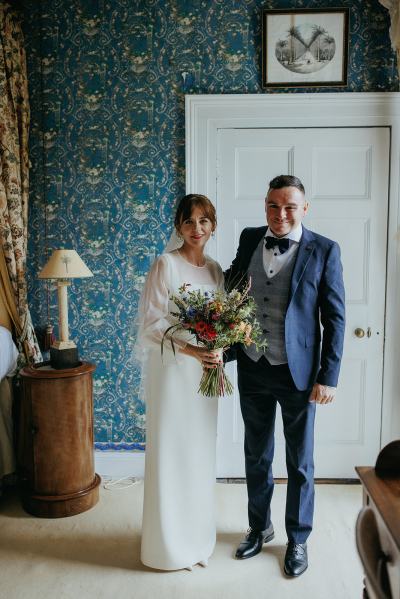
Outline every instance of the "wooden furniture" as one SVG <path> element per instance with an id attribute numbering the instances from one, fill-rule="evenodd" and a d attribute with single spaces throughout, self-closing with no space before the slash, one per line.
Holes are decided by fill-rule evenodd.
<path id="1" fill-rule="evenodd" d="M 380 452 L 375 467 L 357 467 L 356 470 L 363 486 L 363 501 L 364 507 L 361 511 L 357 520 L 356 533 L 357 546 L 365 572 L 364 588 L 364 596 L 373 599 L 400 599 L 400 440 L 391 443 Z"/>
<path id="2" fill-rule="evenodd" d="M 20 410 L 20 426 L 18 450 L 20 472 L 22 481 L 22 502 L 25 510 L 35 516 L 54 518 L 74 515 L 89 509 L 98 502 L 100 478 L 94 471 L 93 434 L 92 377 L 95 366 L 82 361 L 76 368 L 56 370 L 51 367 L 49 362 L 46 362 L 23 368 L 20 373 L 22 378 L 22 394 Z"/>

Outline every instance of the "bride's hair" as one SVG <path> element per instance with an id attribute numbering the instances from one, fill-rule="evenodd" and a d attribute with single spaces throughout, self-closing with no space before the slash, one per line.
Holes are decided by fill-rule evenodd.
<path id="1" fill-rule="evenodd" d="M 178 229 L 184 221 L 190 218 L 194 207 L 198 207 L 203 210 L 204 214 L 211 222 L 214 230 L 217 223 L 215 206 L 212 203 L 206 196 L 199 194 L 187 194 L 180 201 L 177 208 L 174 223 L 176 228 Z"/>

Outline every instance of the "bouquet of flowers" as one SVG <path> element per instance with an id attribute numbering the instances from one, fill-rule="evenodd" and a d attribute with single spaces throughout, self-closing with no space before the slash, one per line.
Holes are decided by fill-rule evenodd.
<path id="1" fill-rule="evenodd" d="M 169 296 L 177 307 L 177 311 L 171 314 L 179 321 L 167 329 L 164 335 L 161 346 L 161 352 L 163 352 L 163 345 L 167 336 L 170 340 L 173 351 L 175 352 L 173 337 L 176 331 L 184 329 L 193 334 L 193 340 L 210 350 L 224 349 L 236 343 L 241 343 L 248 345 L 255 343 L 258 348 L 267 345 L 261 340 L 261 330 L 259 324 L 255 318 L 256 306 L 254 299 L 249 295 L 250 284 L 246 285 L 242 290 L 234 289 L 228 292 L 217 290 L 213 292 L 203 292 L 199 290 L 190 290 L 190 284 L 183 284 L 179 289 L 179 294 Z M 224 365 L 219 365 L 215 368 L 205 369 L 202 376 L 198 392 L 209 397 L 233 393 L 233 387 L 225 373 Z"/>

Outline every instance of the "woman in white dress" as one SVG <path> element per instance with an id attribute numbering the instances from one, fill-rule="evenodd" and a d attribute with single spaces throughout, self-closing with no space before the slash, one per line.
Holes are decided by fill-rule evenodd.
<path id="1" fill-rule="evenodd" d="M 215 469 L 217 410 L 217 398 L 208 398 L 197 393 L 203 368 L 214 368 L 221 359 L 221 354 L 199 346 L 186 330 L 174 334 L 175 354 L 168 339 L 164 343 L 164 351 L 161 357 L 161 341 L 165 332 L 176 320 L 170 313 L 177 308 L 168 298 L 184 283 L 190 283 L 190 290 L 199 289 L 209 291 L 223 287 L 223 274 L 219 264 L 204 254 L 204 248 L 216 226 L 215 208 L 205 196 L 190 194 L 182 199 L 177 209 L 175 220 L 176 233 L 182 240 L 182 247 L 163 254 L 155 261 L 147 278 L 141 304 L 142 323 L 139 341 L 148 350 L 143 370 L 146 407 L 146 457 L 141 559 L 144 565 L 161 570 L 191 569 L 196 563 L 205 566 L 214 549 L 216 538 L 215 509 Z"/>

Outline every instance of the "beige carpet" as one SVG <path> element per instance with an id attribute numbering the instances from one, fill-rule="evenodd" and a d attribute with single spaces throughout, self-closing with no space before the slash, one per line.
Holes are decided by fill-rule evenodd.
<path id="1" fill-rule="evenodd" d="M 242 562 L 233 559 L 233 552 L 247 526 L 246 515 L 246 490 L 244 484 L 217 484 L 218 516 L 218 537 L 216 549 L 207 568 L 195 567 L 192 572 L 184 571 L 166 573 L 150 570 L 141 565 L 139 559 L 141 514 L 143 493 L 143 483 L 127 489 L 102 491 L 99 504 L 86 513 L 68 518 L 51 520 L 31 517 L 22 510 L 16 497 L 9 494 L 0 499 L 0 599 L 103 599 L 264 599 L 354 599 L 361 596 L 362 574 L 354 543 L 354 523 L 361 504 L 361 487 L 354 485 L 317 485 L 315 528 L 309 540 L 309 568 L 299 579 L 285 579 L 281 571 L 286 542 L 283 519 L 286 485 L 276 485 L 273 502 L 273 518 L 276 534 L 275 540 L 264 547 L 260 555 Z"/>

